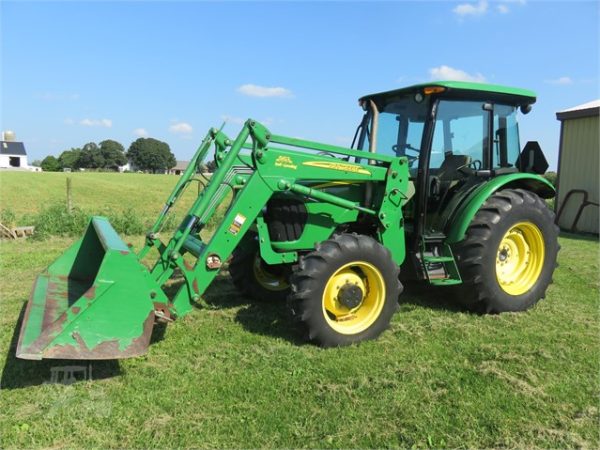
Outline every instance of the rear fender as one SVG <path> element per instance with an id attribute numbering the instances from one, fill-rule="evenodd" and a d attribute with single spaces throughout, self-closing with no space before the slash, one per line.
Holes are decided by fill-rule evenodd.
<path id="1" fill-rule="evenodd" d="M 499 190 L 504 189 L 514 189 L 518 188 L 530 191 L 545 199 L 551 198 L 555 196 L 555 190 L 551 183 L 541 176 L 528 173 L 513 173 L 499 176 L 481 185 L 475 189 L 461 202 L 450 216 L 446 226 L 446 243 L 453 244 L 458 242 L 464 239 L 467 229 L 477 212 L 489 197 Z"/>

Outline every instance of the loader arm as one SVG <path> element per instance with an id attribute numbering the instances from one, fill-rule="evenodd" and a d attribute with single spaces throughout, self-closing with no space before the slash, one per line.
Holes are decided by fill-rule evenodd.
<path id="1" fill-rule="evenodd" d="M 401 265 L 405 254 L 403 224 L 401 207 L 408 184 L 408 166 L 406 158 L 395 158 L 385 155 L 369 154 L 367 160 L 364 152 L 330 145 L 273 135 L 261 124 L 249 119 L 233 142 L 220 130 L 210 129 L 183 175 L 179 179 L 147 236 L 144 248 L 136 256 L 122 241 L 105 218 L 93 218 L 83 238 L 38 277 L 22 326 L 17 356 L 30 359 L 52 358 L 103 359 L 135 356 L 146 352 L 155 318 L 174 319 L 190 312 L 249 229 L 255 226 L 262 235 L 261 251 L 269 261 L 295 262 L 298 258 L 298 248 L 279 250 L 271 246 L 262 211 L 273 195 L 290 195 L 320 203 L 320 213 L 334 218 L 326 224 L 312 228 L 308 237 L 315 242 L 328 238 L 340 223 L 362 216 L 377 224 L 377 238 L 390 249 L 394 261 Z M 218 167 L 168 241 L 161 241 L 160 231 L 166 217 L 196 173 L 213 145 Z M 369 205 L 310 186 L 311 182 L 372 182 L 380 187 L 376 198 Z M 200 234 L 231 192 L 233 199 L 210 239 L 203 240 Z M 168 299 L 162 287 L 177 273 L 182 273 L 184 281 L 172 299 Z M 155 263 L 150 271 L 140 261 L 152 248 L 159 253 Z M 193 264 L 183 258 L 191 254 Z"/>

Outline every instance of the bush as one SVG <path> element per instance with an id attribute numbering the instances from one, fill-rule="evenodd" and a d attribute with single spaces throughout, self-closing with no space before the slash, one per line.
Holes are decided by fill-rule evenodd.
<path id="1" fill-rule="evenodd" d="M 16 226 L 17 223 L 16 216 L 12 210 L 10 209 L 4 209 L 0 211 L 0 222 L 7 227 L 12 227 Z"/>
<path id="2" fill-rule="evenodd" d="M 547 172 L 542 176 L 548 181 L 556 188 L 557 186 L 556 182 L 557 180 L 557 173 L 555 172 Z"/>
<path id="3" fill-rule="evenodd" d="M 123 212 L 113 213 L 108 215 L 110 222 L 115 230 L 119 233 L 125 235 L 138 235 L 143 234 L 147 231 L 147 227 L 136 212 L 130 208 Z"/>
<path id="4" fill-rule="evenodd" d="M 82 234 L 89 220 L 89 215 L 78 208 L 74 208 L 69 212 L 65 204 L 61 202 L 55 203 L 43 209 L 36 215 L 32 216 L 32 220 L 35 227 L 34 237 L 40 239 L 53 235 L 58 236 L 78 236 Z"/>

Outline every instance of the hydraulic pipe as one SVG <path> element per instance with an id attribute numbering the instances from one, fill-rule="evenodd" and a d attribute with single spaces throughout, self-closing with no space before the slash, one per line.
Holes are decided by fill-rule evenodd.
<path id="1" fill-rule="evenodd" d="M 360 206 L 353 202 L 322 191 L 317 190 L 298 184 L 292 184 L 288 186 L 284 186 L 293 192 L 318 200 L 334 204 L 345 208 L 358 210 L 367 214 L 376 215 L 376 212 L 370 209 Z"/>
<path id="2" fill-rule="evenodd" d="M 213 127 L 208 133 L 203 140 L 201 144 L 192 158 L 183 174 L 182 174 L 172 192 L 166 202 L 159 216 L 150 231 L 150 234 L 157 233 L 169 209 L 177 200 L 183 191 L 184 187 L 195 174 L 198 162 L 203 160 L 213 141 L 216 131 Z"/>
<path id="3" fill-rule="evenodd" d="M 192 229 L 206 209 L 209 205 L 212 199 L 216 194 L 225 177 L 233 165 L 241 148 L 246 141 L 250 134 L 248 122 L 242 129 L 223 160 L 221 165 L 211 178 L 211 180 L 201 196 L 198 197 L 190 209 L 188 222 L 174 246 L 171 253 L 171 258 L 178 258 L 179 251 L 189 235 Z"/>
<path id="4" fill-rule="evenodd" d="M 378 124 L 379 112 L 377 106 L 372 99 L 369 102 L 371 108 L 372 114 L 372 124 L 370 137 L 369 142 L 369 153 L 376 153 L 377 140 Z M 373 194 L 373 183 L 367 182 L 365 186 L 365 206 L 370 207 Z M 371 165 L 375 163 L 374 159 L 367 162 Z"/>

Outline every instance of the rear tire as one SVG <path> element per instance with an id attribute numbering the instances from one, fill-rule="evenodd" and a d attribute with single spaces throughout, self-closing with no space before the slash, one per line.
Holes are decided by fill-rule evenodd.
<path id="1" fill-rule="evenodd" d="M 491 196 L 483 205 L 472 220 L 464 239 L 453 248 L 463 283 L 458 288 L 458 300 L 474 311 L 485 313 L 513 312 L 526 310 L 534 305 L 545 296 L 546 289 L 551 282 L 559 248 L 558 241 L 558 228 L 554 223 L 554 214 L 538 196 L 531 192 L 520 189 L 505 189 Z"/>
<path id="2" fill-rule="evenodd" d="M 371 237 L 353 234 L 340 234 L 317 245 L 316 250 L 303 257 L 297 269 L 290 279 L 292 292 L 289 297 L 293 314 L 306 326 L 310 340 L 324 347 L 332 347 L 343 346 L 378 337 L 388 326 L 391 318 L 398 307 L 398 298 L 403 288 L 398 278 L 399 268 L 391 258 L 390 252 Z"/>
<path id="3" fill-rule="evenodd" d="M 260 256 L 260 251 L 256 233 L 248 234 L 246 245 L 236 248 L 229 264 L 229 272 L 233 282 L 240 293 L 251 298 L 259 301 L 278 302 L 285 301 L 290 292 L 289 277 L 291 270 L 290 265 L 286 264 L 272 265 L 267 264 Z"/>

